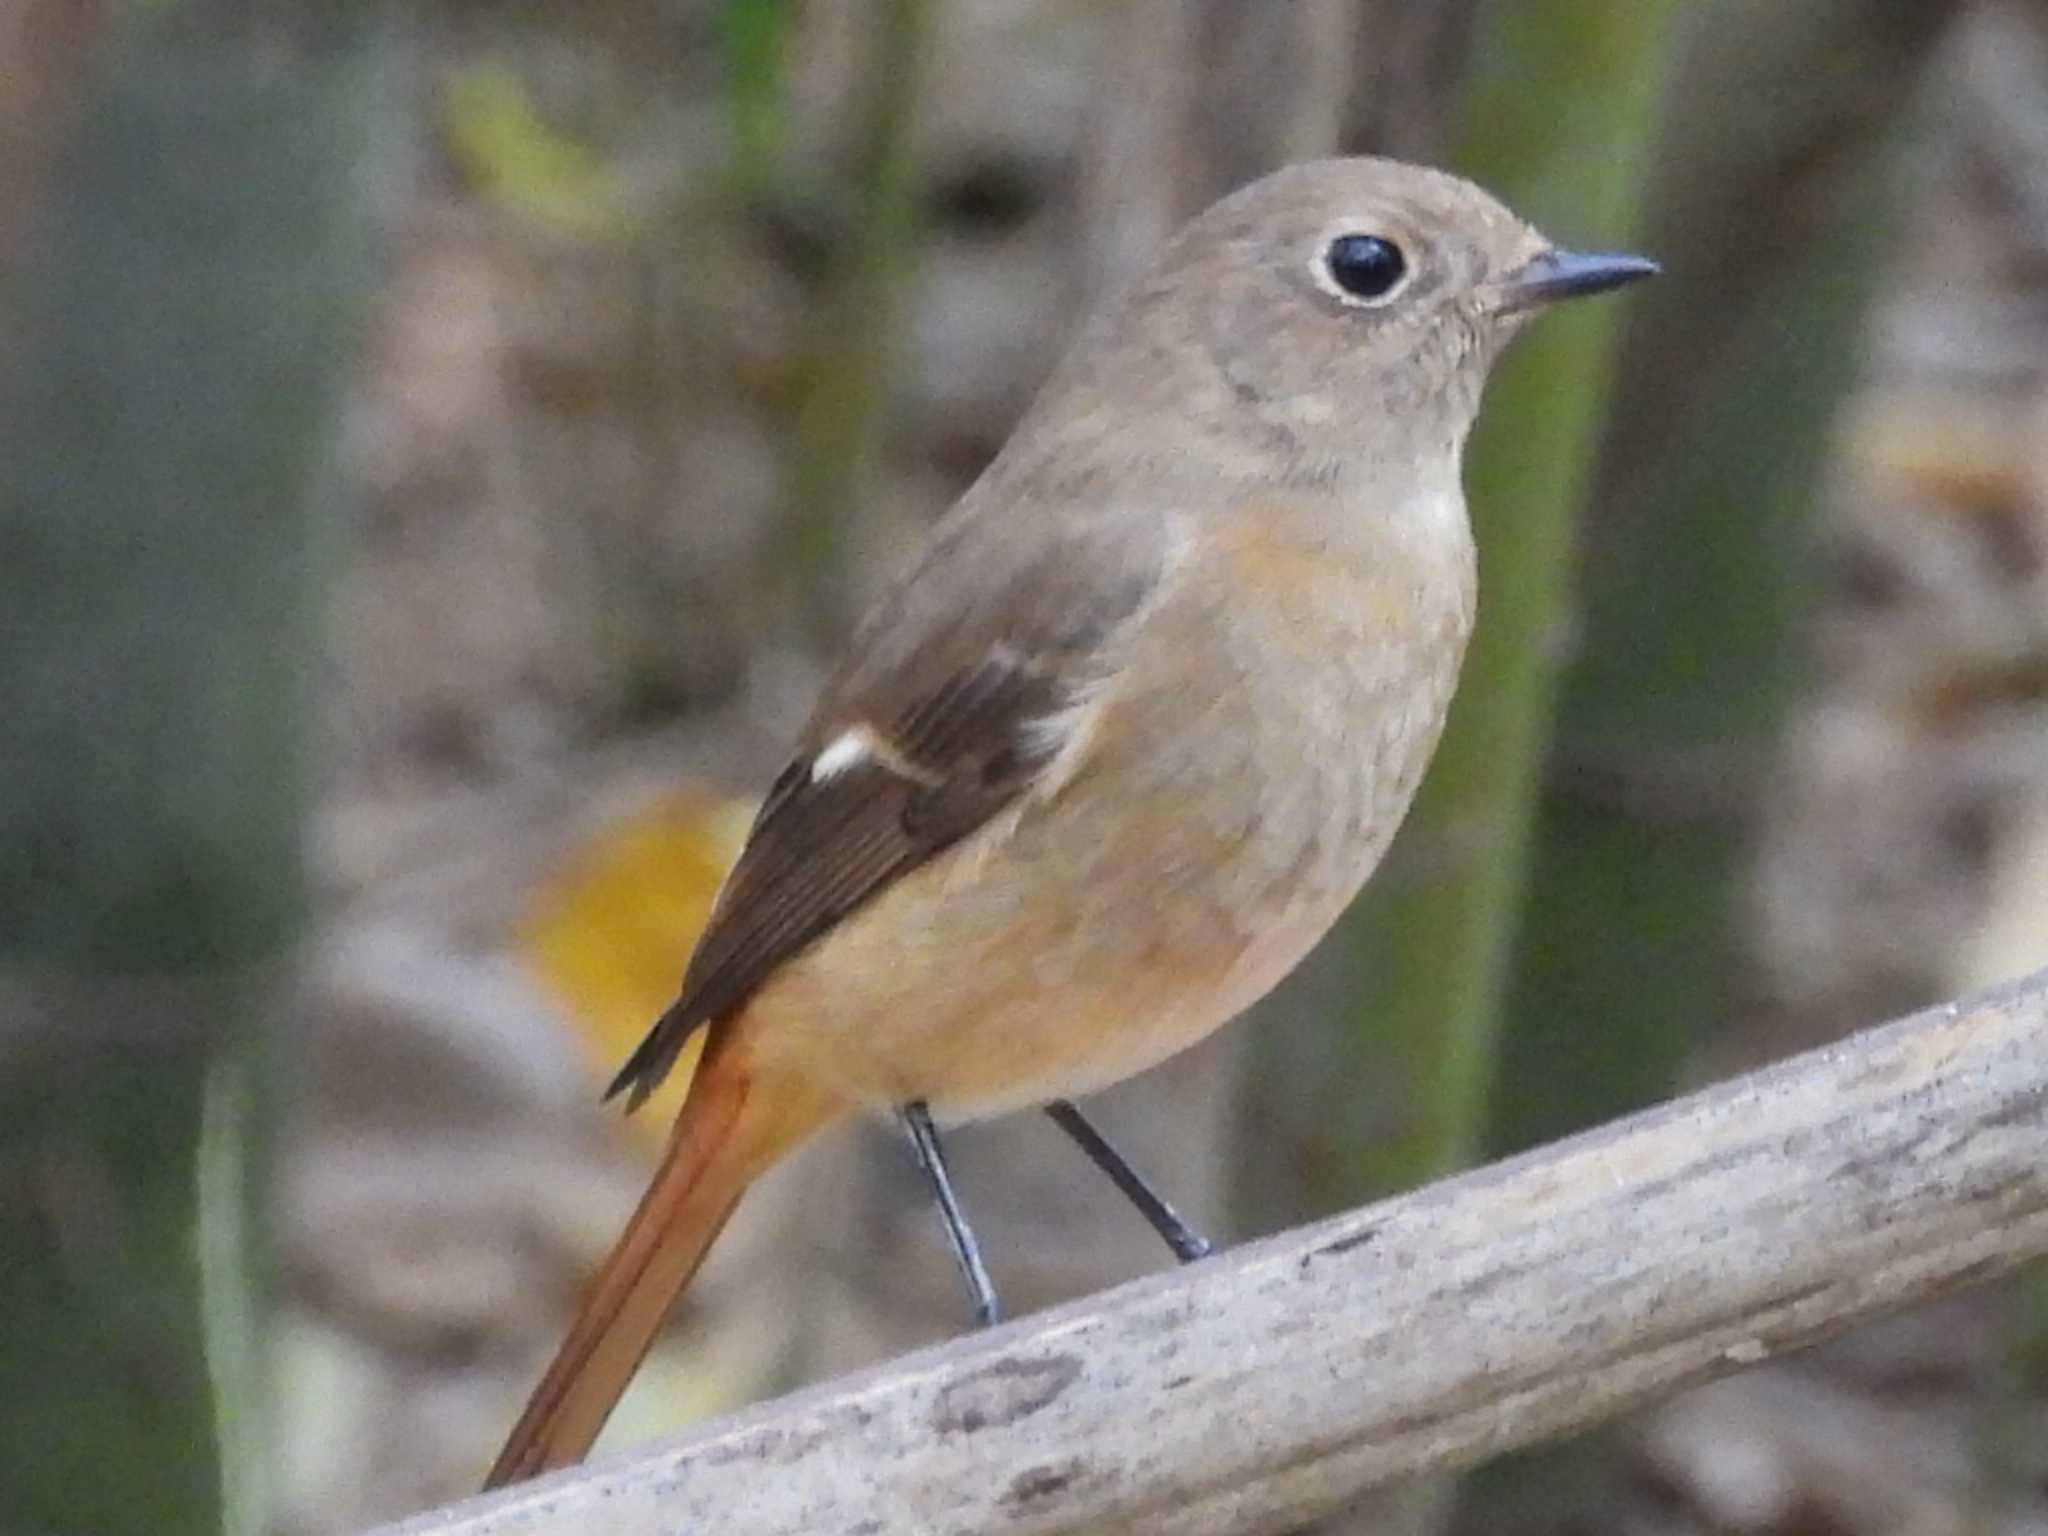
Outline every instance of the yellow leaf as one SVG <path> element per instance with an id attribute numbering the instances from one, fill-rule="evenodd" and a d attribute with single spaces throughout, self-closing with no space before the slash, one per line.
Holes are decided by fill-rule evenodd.
<path id="1" fill-rule="evenodd" d="M 726 871 L 738 853 L 753 813 L 753 803 L 680 791 L 604 832 L 543 889 L 518 938 L 525 961 L 561 1006 L 596 1073 L 608 1079 L 674 997 L 683 968 Z M 665 1136 L 697 1062 L 701 1031 L 663 1085 L 633 1121 L 657 1141 Z"/>
<path id="2" fill-rule="evenodd" d="M 625 199 L 616 177 L 598 153 L 557 130 L 542 118 L 518 74 L 505 64 L 486 62 L 462 68 L 445 86 L 437 108 L 442 138 L 452 161 L 484 198 L 515 215 L 559 234 L 594 237 L 619 234 L 625 218 Z"/>

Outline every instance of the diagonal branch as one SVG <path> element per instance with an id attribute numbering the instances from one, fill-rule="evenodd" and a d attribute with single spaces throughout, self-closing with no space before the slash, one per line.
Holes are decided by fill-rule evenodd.
<path id="1" fill-rule="evenodd" d="M 1371 1483 L 1454 1467 L 1601 1419 L 1659 1394 L 1818 1340 L 1854 1321 L 1987 1278 L 2048 1249 L 2048 971 L 2021 982 L 1908 1018 L 1534 1153 L 709 1424 L 661 1450 L 570 1471 L 413 1520 L 386 1536 L 552 1536 L 574 1532 L 876 1533 L 1247 1532 L 1279 1530 L 1337 1507 Z"/>

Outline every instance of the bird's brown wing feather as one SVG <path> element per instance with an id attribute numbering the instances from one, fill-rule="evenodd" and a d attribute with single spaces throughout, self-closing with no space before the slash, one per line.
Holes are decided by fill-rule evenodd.
<path id="1" fill-rule="evenodd" d="M 1157 545 L 1104 547 L 1079 534 L 1023 569 L 975 568 L 976 548 L 942 541 L 903 596 L 941 589 L 955 598 L 936 608 L 912 600 L 886 606 L 857 636 L 847 663 L 826 691 L 796 756 L 772 787 L 687 967 L 680 995 L 626 1062 L 609 1089 L 635 1107 L 662 1081 L 694 1029 L 732 1014 L 778 967 L 896 879 L 977 828 L 1018 796 L 1059 749 L 1058 736 L 1047 728 L 1109 633 L 1141 605 L 1160 575 Z M 836 772 L 813 773 L 818 755 L 850 731 L 872 748 Z M 953 565 L 959 581 L 929 570 L 934 562 Z"/>

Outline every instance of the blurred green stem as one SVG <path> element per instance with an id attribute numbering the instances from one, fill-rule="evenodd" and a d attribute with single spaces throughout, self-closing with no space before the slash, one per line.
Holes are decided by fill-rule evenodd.
<path id="1" fill-rule="evenodd" d="M 831 211 L 842 215 L 825 285 L 812 312 L 789 467 L 786 516 L 771 585 L 784 593 L 818 640 L 828 643 L 844 629 L 849 594 L 827 577 L 846 568 L 846 536 L 875 492 L 897 372 L 902 296 L 913 271 L 917 231 L 914 132 L 930 46 L 932 0 L 868 0 L 873 16 L 860 88 L 864 93 L 848 187 Z"/>
<path id="2" fill-rule="evenodd" d="M 264 1020 L 304 913 L 301 861 L 324 560 L 308 491 L 322 463 L 366 278 L 364 149 L 382 116 L 374 18 L 344 19 L 327 6 L 246 8 L 193 1 L 173 8 L 119 7 L 73 38 L 76 93 L 43 125 L 49 160 L 17 194 L 29 217 L 4 231 L 6 350 L 0 363 L 0 939 L 0 1295 L 0 1530 L 254 1536 L 266 1448 L 258 1328 Z"/>
<path id="3" fill-rule="evenodd" d="M 724 101 L 732 139 L 732 179 L 742 198 L 773 194 L 781 163 L 785 124 L 789 111 L 785 81 L 785 48 L 795 0 L 723 0 L 719 15 L 721 49 L 725 63 Z"/>
<path id="4" fill-rule="evenodd" d="M 1255 1073 L 1272 1105 L 1266 1123 L 1288 1127 L 1289 1153 L 1309 1208 L 1331 1208 L 1416 1183 L 1467 1161 L 1478 1145 L 1510 940 L 1524 877 L 1530 823 L 1569 610 L 1569 566 L 1576 518 L 1604 405 L 1611 342 L 1625 301 L 1600 300 L 1541 318 L 1498 372 L 1467 459 L 1467 485 L 1481 557 L 1480 619 L 1446 735 L 1413 811 L 1383 867 L 1333 939 L 1349 982 L 1317 1072 Z M 1488 9 L 1472 48 L 1473 70 L 1462 103 L 1456 165 L 1569 244 L 1625 246 L 1634 228 L 1673 0 L 1617 7 L 1600 0 L 1535 0 Z"/>
<path id="5" fill-rule="evenodd" d="M 1685 1059 L 1743 999 L 1739 893 L 1749 857 L 1748 816 L 1802 672 L 1805 544 L 1831 425 L 1860 353 L 1857 339 L 1889 195 L 1892 137 L 1949 6 L 1841 0 L 1789 8 L 1767 0 L 1734 0 L 1686 15 L 1679 37 L 1687 66 L 1672 92 L 1659 153 L 1668 170 L 1649 211 L 1649 242 L 1672 268 L 1638 305 L 1621 364 L 1620 396 L 1584 564 L 1584 600 L 1517 959 L 1491 1139 L 1497 1151 L 1537 1144 L 1671 1093 Z"/>

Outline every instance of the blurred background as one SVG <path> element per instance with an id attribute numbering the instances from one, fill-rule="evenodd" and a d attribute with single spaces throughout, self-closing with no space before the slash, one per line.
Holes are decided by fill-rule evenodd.
<path id="1" fill-rule="evenodd" d="M 344 1533 L 472 1490 L 649 1172 L 672 1100 L 624 1122 L 596 1092 L 670 993 L 718 878 L 849 623 L 998 445 L 1081 315 L 1185 215 L 1277 163 L 1342 150 L 1417 157 L 1474 175 L 1562 241 L 1656 254 L 1662 282 L 1542 323 L 1497 377 L 1467 471 L 1482 548 L 1482 629 L 1432 782 L 1362 906 L 1254 1020 L 1099 1103 L 1103 1124 L 1203 1227 L 1250 1237 L 1560 1133 L 2048 960 L 2048 5 L 2038 0 L 1292 0 L 602 0 L 581 6 L 10 0 L 0 5 L 0 1525 L 0 1531 Z M 1443 1485 L 1386 1492 L 1328 1531 L 1862 1535 L 2048 1531 L 2048 1280 L 2036 1274 L 1693 1392 L 1591 1438 Z M 957 1332 L 967 1314 L 920 1181 L 893 1132 L 874 1126 L 821 1141 L 754 1191 L 612 1425 L 609 1447 Z M 1167 1264 L 1153 1235 L 1040 1117 L 956 1133 L 955 1169 L 1013 1313 Z"/>

